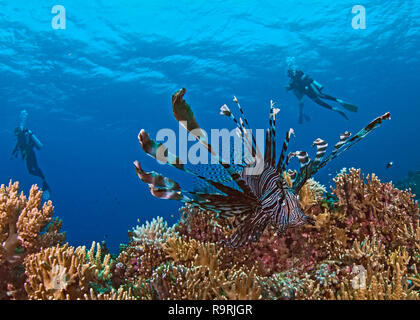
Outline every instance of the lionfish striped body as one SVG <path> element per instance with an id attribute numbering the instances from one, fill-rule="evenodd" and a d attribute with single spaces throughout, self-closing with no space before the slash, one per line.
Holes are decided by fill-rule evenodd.
<path id="1" fill-rule="evenodd" d="M 154 158 L 195 176 L 208 186 L 205 191 L 188 191 L 181 188 L 180 184 L 155 172 L 145 172 L 137 160 L 135 163 L 137 174 L 141 180 L 148 184 L 152 194 L 158 198 L 178 200 L 200 208 L 218 213 L 220 217 L 228 218 L 234 217 L 235 232 L 228 244 L 234 246 L 242 246 L 258 240 L 265 229 L 270 224 L 276 226 L 279 236 L 291 227 L 295 227 L 308 223 L 313 223 L 313 219 L 305 215 L 300 206 L 297 194 L 307 180 L 328 162 L 360 140 L 371 131 L 378 127 L 383 120 L 391 118 L 389 112 L 375 119 L 367 126 L 352 137 L 349 132 L 343 133 L 330 155 L 324 159 L 328 144 L 322 139 L 316 139 L 313 144 L 317 149 L 315 158 L 311 160 L 306 152 L 302 151 L 292 152 L 286 155 L 291 136 L 294 132 L 291 128 L 286 134 L 278 161 L 276 162 L 275 127 L 277 110 L 272 101 L 270 107 L 269 128 L 266 132 L 264 157 L 260 151 L 253 136 L 238 100 L 234 97 L 241 116 L 238 121 L 226 105 L 221 107 L 221 114 L 230 117 L 237 127 L 237 133 L 248 152 L 247 156 L 243 155 L 241 164 L 235 166 L 225 162 L 221 159 L 206 139 L 201 128 L 198 124 L 190 107 L 183 98 L 186 90 L 182 88 L 172 96 L 172 103 L 174 116 L 186 130 L 198 140 L 218 162 L 219 172 L 208 177 L 196 170 L 189 168 L 184 164 L 163 145 L 150 139 L 149 135 L 142 129 L 139 134 L 139 142 L 144 151 Z M 301 166 L 298 172 L 289 172 L 292 182 L 292 186 L 288 185 L 283 176 L 292 157 L 297 157 Z"/>

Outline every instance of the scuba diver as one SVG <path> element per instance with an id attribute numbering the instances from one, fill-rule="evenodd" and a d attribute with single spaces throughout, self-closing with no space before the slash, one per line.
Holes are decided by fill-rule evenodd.
<path id="1" fill-rule="evenodd" d="M 357 112 L 357 106 L 347 103 L 342 100 L 329 95 L 322 92 L 323 86 L 302 71 L 295 68 L 289 64 L 288 73 L 289 78 L 290 76 L 290 82 L 286 88 L 287 91 L 293 90 L 295 95 L 299 101 L 299 124 L 303 123 L 303 119 L 310 122 L 310 117 L 303 113 L 303 102 L 302 100 L 305 95 L 319 105 L 333 111 L 336 111 L 348 120 L 348 118 L 344 112 L 333 106 L 331 106 L 322 100 L 320 99 L 325 99 L 334 101 L 338 103 L 342 106 L 347 110 L 353 112 Z"/>
<path id="2" fill-rule="evenodd" d="M 34 150 L 34 148 L 40 150 L 43 146 L 39 139 L 34 135 L 32 131 L 26 128 L 25 125 L 26 119 L 28 114 L 24 109 L 21 113 L 21 124 L 19 127 L 15 128 L 14 133 L 17 138 L 17 142 L 11 154 L 10 159 L 17 158 L 20 150 L 23 161 L 24 159 L 28 170 L 29 174 L 42 178 L 42 189 L 44 193 L 43 196 L 44 199 L 49 199 L 50 195 L 50 189 L 46 181 L 45 176 L 40 168 L 39 168 Z"/>

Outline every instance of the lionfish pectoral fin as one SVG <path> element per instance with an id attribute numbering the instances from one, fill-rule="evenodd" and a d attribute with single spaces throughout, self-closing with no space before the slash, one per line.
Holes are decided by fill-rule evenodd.
<path id="1" fill-rule="evenodd" d="M 138 135 L 139 144 L 144 151 L 145 152 L 159 162 L 162 163 L 168 164 L 182 170 L 184 169 L 184 165 L 176 155 L 172 154 L 164 144 L 157 142 L 150 138 L 149 134 L 142 128 Z"/>
<path id="2" fill-rule="evenodd" d="M 135 160 L 134 164 L 138 177 L 149 186 L 149 189 L 152 195 L 158 198 L 163 199 L 176 200 L 185 202 L 192 200 L 184 194 L 186 192 L 181 189 L 179 184 L 173 180 L 153 171 L 151 172 L 147 172 L 143 170 L 139 162 Z"/>

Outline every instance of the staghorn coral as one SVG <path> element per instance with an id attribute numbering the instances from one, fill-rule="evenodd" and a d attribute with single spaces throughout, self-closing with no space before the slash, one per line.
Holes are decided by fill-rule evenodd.
<path id="1" fill-rule="evenodd" d="M 369 300 L 417 300 L 420 298 L 418 290 L 414 290 L 414 287 L 410 285 L 411 274 L 409 266 L 410 257 L 405 249 L 401 247 L 387 255 L 387 261 L 382 271 L 373 272 L 369 269 L 364 276 L 363 282 L 358 278 L 341 282 L 340 289 L 336 294 L 336 299 Z M 414 264 L 414 272 L 417 270 Z"/>
<path id="2" fill-rule="evenodd" d="M 168 258 L 169 258 L 176 263 L 185 264 L 188 266 L 190 266 L 197 254 L 198 249 L 200 244 L 197 240 L 193 239 L 189 240 L 190 241 L 186 240 L 186 237 L 181 237 L 179 238 L 174 235 L 174 236 L 168 238 L 166 243 L 162 246 Z"/>
<path id="3" fill-rule="evenodd" d="M 31 187 L 29 199 L 23 193 L 19 194 L 19 183 L 10 181 L 8 186 L 1 185 L 0 190 L 0 244 L 0 263 L 6 260 L 11 262 L 18 258 L 15 253 L 15 249 L 19 246 L 28 251 L 33 252 L 40 248 L 39 237 L 42 229 L 50 222 L 53 211 L 53 207 L 50 200 L 41 207 L 42 191 L 35 185 Z"/>
<path id="4" fill-rule="evenodd" d="M 123 290 L 125 289 L 121 287 L 117 290 L 112 289 L 111 292 L 107 293 L 102 293 L 96 294 L 92 288 L 90 289 L 89 294 L 84 294 L 83 299 L 84 300 L 136 300 L 137 298 L 132 292 L 131 288 L 127 289 L 129 290 Z"/>
<path id="5" fill-rule="evenodd" d="M 157 217 L 157 219 L 153 219 L 152 222 L 148 222 L 144 225 L 138 226 L 128 233 L 130 240 L 129 244 L 123 247 L 117 259 L 117 277 L 113 280 L 118 285 L 129 279 L 133 283 L 141 282 L 144 279 L 150 277 L 155 269 L 167 260 L 166 255 L 163 249 L 163 245 L 167 240 L 170 235 L 177 236 L 177 232 L 167 226 L 167 222 L 163 221 L 163 218 Z"/>
<path id="6" fill-rule="evenodd" d="M 400 237 L 398 230 L 405 225 L 414 225 L 418 219 L 418 206 L 413 200 L 414 195 L 409 191 L 402 191 L 393 187 L 392 183 L 381 183 L 379 179 L 373 174 L 367 177 L 365 183 L 365 177 L 361 174 L 360 169 L 351 168 L 347 174 L 341 173 L 333 180 L 336 184 L 336 188 L 332 190 L 338 199 L 338 206 L 348 219 L 346 223 L 352 238 L 357 238 L 360 240 L 367 235 L 379 237 L 387 246 L 396 247 L 407 244 L 404 238 Z"/>
<path id="7" fill-rule="evenodd" d="M 153 218 L 152 222 L 146 221 L 146 225 L 138 226 L 129 233 L 130 238 L 133 243 L 137 243 L 141 246 L 151 245 L 155 246 L 159 246 L 166 241 L 167 237 L 173 233 L 172 228 L 169 228 L 166 221 L 164 221 L 162 217 L 156 217 L 158 218 Z"/>
<path id="8" fill-rule="evenodd" d="M 309 209 L 315 205 L 322 199 L 323 195 L 326 191 L 325 187 L 318 182 L 311 178 L 306 181 L 306 182 L 299 192 L 299 201 L 304 212 L 305 212 Z M 290 188 L 292 185 L 292 180 L 290 176 L 291 175 L 284 171 L 284 177 Z"/>
<path id="9" fill-rule="evenodd" d="M 69 299 L 71 300 L 84 298 L 87 295 L 91 296 L 92 285 L 97 288 L 99 284 L 103 285 L 110 277 L 111 263 L 111 258 L 109 254 L 102 258 L 99 244 L 97 245 L 95 254 L 95 243 L 94 241 L 91 248 L 88 252 L 85 247 L 69 247 L 67 243 L 63 246 L 59 246 L 42 249 L 38 253 L 27 256 L 24 263 L 27 280 L 25 284 L 25 289 L 30 299 L 57 300 Z"/>
<path id="10" fill-rule="evenodd" d="M 200 241 L 205 242 L 219 242 L 228 238 L 233 234 L 233 230 L 231 227 L 231 221 L 228 219 L 221 219 L 214 212 L 200 209 L 188 204 L 180 209 L 181 219 L 174 227 L 174 228 L 180 235 Z"/>
<path id="11" fill-rule="evenodd" d="M 0 185 L 0 299 L 22 299 L 26 298 L 26 294 L 22 287 L 25 280 L 25 276 L 22 263 L 27 255 L 38 251 L 42 248 L 56 245 L 64 242 L 65 238 L 65 233 L 60 232 L 62 222 L 57 219 L 50 220 L 54 210 L 51 200 L 41 205 L 42 193 L 36 185 L 32 185 L 28 199 L 23 193 L 19 193 L 19 183 L 10 181 L 8 186 Z"/>

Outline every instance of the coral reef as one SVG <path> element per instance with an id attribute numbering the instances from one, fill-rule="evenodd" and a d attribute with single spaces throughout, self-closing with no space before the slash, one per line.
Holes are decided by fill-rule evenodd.
<path id="1" fill-rule="evenodd" d="M 415 200 L 420 200 L 420 170 L 416 170 L 414 171 L 409 171 L 407 176 L 403 179 L 395 183 L 396 187 L 400 189 L 410 189 L 414 195 L 415 196 Z"/>
<path id="2" fill-rule="evenodd" d="M 70 246 L 59 232 L 61 221 L 51 219 L 53 208 L 51 203 L 41 204 L 41 193 L 36 187 L 32 188 L 28 199 L 22 194 L 18 195 L 18 183 L 1 186 L 0 211 L 1 242 L 0 269 L 0 299 L 71 299 L 94 300 L 167 299 L 376 299 L 410 300 L 420 298 L 420 233 L 418 204 L 410 190 L 399 190 L 390 183 L 383 183 L 373 173 L 365 177 L 360 170 L 352 169 L 341 171 L 334 179 L 335 186 L 329 192 L 315 180 L 308 180 L 298 195 L 305 214 L 314 218 L 315 224 L 289 230 L 279 237 L 273 227 L 267 228 L 258 242 L 244 247 L 232 248 L 227 241 L 235 230 L 232 219 L 221 218 L 217 214 L 187 205 L 180 209 L 180 220 L 171 228 L 160 216 L 128 232 L 129 242 L 121 247 L 118 256 L 111 256 L 101 244 L 93 243 L 90 249 Z"/>
<path id="3" fill-rule="evenodd" d="M 25 289 L 30 299 L 41 299 L 45 300 L 58 299 L 76 299 L 87 296 L 92 297 L 93 291 L 93 285 L 96 289 L 99 286 L 107 288 L 107 283 L 111 277 L 111 269 L 112 265 L 110 253 L 106 255 L 102 259 L 100 246 L 98 243 L 95 254 L 95 241 L 88 252 L 85 247 L 69 247 L 67 243 L 63 246 L 59 246 L 43 249 L 38 253 L 27 256 L 24 263 L 27 277 L 25 285 Z"/>
<path id="4" fill-rule="evenodd" d="M 35 184 L 31 189 L 29 199 L 22 193 L 19 194 L 19 183 L 10 181 L 8 186 L 0 185 L 0 299 L 19 298 L 26 298 L 26 293 L 23 289 L 23 284 L 25 281 L 25 275 L 22 266 L 24 260 L 27 256 L 44 248 L 61 243 L 65 240 L 65 233 L 60 233 L 61 221 L 57 219 L 51 219 L 54 209 L 52 203 L 49 201 L 41 206 L 42 193 Z"/>

